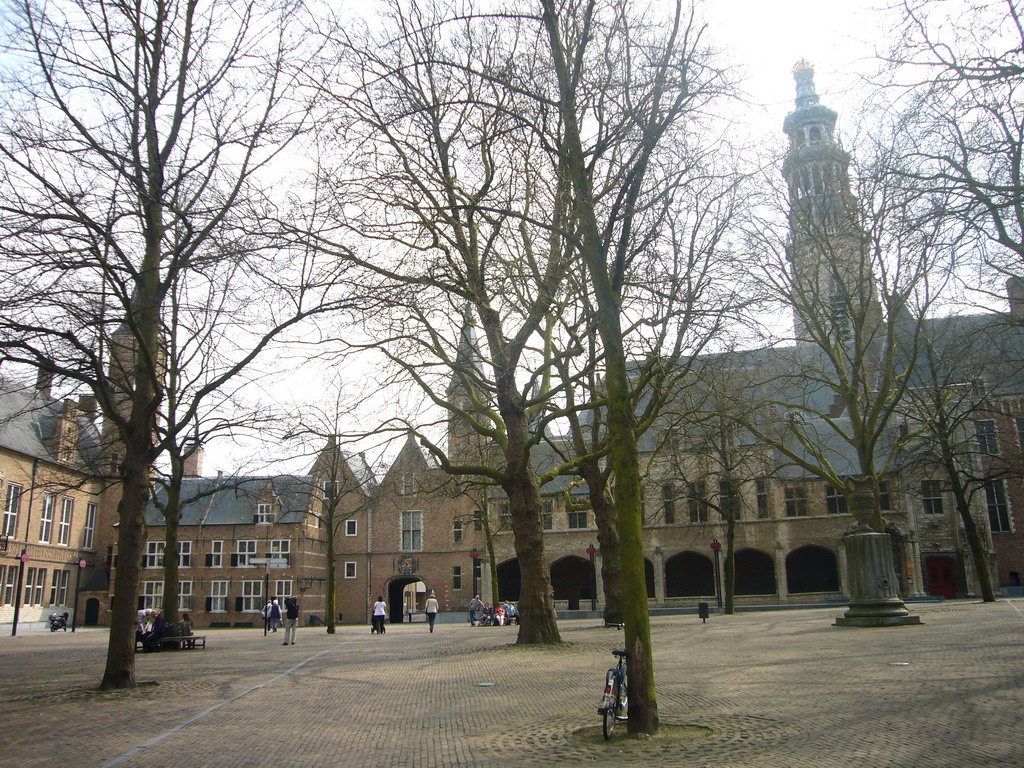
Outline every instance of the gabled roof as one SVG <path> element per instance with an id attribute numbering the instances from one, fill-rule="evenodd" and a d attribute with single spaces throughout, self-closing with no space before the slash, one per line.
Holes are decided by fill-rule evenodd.
<path id="1" fill-rule="evenodd" d="M 180 525 L 235 525 L 252 524 L 259 503 L 272 499 L 275 506 L 274 523 L 303 523 L 315 489 L 315 479 L 308 475 L 263 476 L 211 478 L 184 478 L 182 488 L 183 507 Z M 159 488 L 146 508 L 146 525 L 162 525 L 164 521 L 159 506 L 166 498 L 166 489 Z"/>
<path id="2" fill-rule="evenodd" d="M 48 396 L 35 387 L 0 376 L 0 446 L 28 456 L 59 464 L 63 464 L 51 450 L 52 441 L 56 436 L 58 424 L 62 416 L 64 406 L 63 402 Z M 77 452 L 87 467 L 94 466 L 98 459 L 99 451 L 99 433 L 94 423 L 80 412 L 76 417 L 78 425 Z"/>

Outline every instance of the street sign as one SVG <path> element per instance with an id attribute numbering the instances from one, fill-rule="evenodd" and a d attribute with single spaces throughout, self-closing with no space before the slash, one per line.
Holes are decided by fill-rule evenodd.
<path id="1" fill-rule="evenodd" d="M 279 557 L 261 558 L 251 557 L 247 560 L 249 565 L 265 565 L 271 568 L 277 568 L 279 569 L 288 567 L 288 559 Z"/>

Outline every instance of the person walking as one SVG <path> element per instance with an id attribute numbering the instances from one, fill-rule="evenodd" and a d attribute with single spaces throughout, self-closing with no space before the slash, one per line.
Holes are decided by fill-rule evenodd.
<path id="1" fill-rule="evenodd" d="M 270 630 L 271 626 L 271 615 L 272 602 L 269 598 L 262 612 L 263 617 L 265 622 L 265 634 Z"/>
<path id="2" fill-rule="evenodd" d="M 299 614 L 299 606 L 296 598 L 288 596 L 285 600 L 285 619 L 284 624 L 285 632 L 283 645 L 295 644 L 295 639 Z"/>
<path id="3" fill-rule="evenodd" d="M 282 611 L 277 599 L 274 599 L 268 609 L 268 619 L 273 632 L 277 632 L 278 627 L 282 625 Z"/>
<path id="4" fill-rule="evenodd" d="M 480 596 L 476 594 L 469 604 L 469 622 L 471 626 L 475 626 L 477 619 L 477 612 L 481 610 L 484 606 L 483 602 L 480 600 Z"/>
<path id="5" fill-rule="evenodd" d="M 373 623 L 371 633 L 385 634 L 385 618 L 387 610 L 387 605 L 383 600 L 382 596 L 378 596 L 377 600 L 373 606 Z"/>
<path id="6" fill-rule="evenodd" d="M 425 611 L 429 626 L 429 632 L 433 634 L 436 617 L 439 610 L 439 604 L 433 591 L 431 593 L 425 604 Z"/>

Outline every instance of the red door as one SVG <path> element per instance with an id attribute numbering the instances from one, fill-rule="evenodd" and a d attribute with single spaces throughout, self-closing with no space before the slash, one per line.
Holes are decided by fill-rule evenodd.
<path id="1" fill-rule="evenodd" d="M 929 557 L 926 562 L 928 582 L 928 591 L 930 595 L 952 599 L 956 598 L 956 590 L 954 574 L 954 561 L 947 557 Z"/>

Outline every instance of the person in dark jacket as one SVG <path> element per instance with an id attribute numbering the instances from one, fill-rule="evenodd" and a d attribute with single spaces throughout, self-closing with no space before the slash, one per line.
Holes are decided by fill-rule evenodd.
<path id="1" fill-rule="evenodd" d="M 285 617 L 284 624 L 285 632 L 283 645 L 295 644 L 295 639 L 298 622 L 299 612 L 299 606 L 296 598 L 288 596 L 285 600 Z"/>

